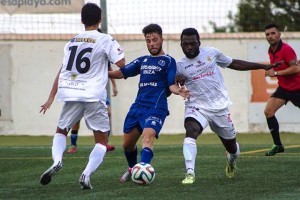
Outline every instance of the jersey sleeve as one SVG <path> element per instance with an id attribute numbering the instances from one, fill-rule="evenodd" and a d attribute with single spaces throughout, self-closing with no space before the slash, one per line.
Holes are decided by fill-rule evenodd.
<path id="1" fill-rule="evenodd" d="M 283 53 L 284 59 L 286 63 L 288 63 L 292 60 L 296 59 L 297 61 L 297 56 L 295 52 L 291 46 L 287 45 L 283 47 L 286 48 L 282 51 Z"/>
<path id="2" fill-rule="evenodd" d="M 175 59 L 171 58 L 170 66 L 169 67 L 167 71 L 168 73 L 168 86 L 174 85 L 175 83 L 175 78 L 177 70 L 176 63 Z"/>
<path id="3" fill-rule="evenodd" d="M 124 58 L 124 53 L 123 49 L 117 41 L 110 36 L 108 34 L 107 42 L 105 46 L 107 56 L 110 62 L 114 63 L 114 64 Z"/>
<path id="4" fill-rule="evenodd" d="M 227 56 L 220 51 L 219 49 L 213 48 L 214 52 L 215 50 L 216 56 L 216 62 L 218 65 L 219 66 L 223 68 L 225 68 L 229 66 L 232 62 L 233 60 L 232 58 Z"/>
<path id="5" fill-rule="evenodd" d="M 140 59 L 137 59 L 133 61 L 126 65 L 120 69 L 122 73 L 123 74 L 125 79 L 129 78 L 127 77 L 132 77 L 137 75 L 140 74 L 140 70 L 141 64 Z"/>

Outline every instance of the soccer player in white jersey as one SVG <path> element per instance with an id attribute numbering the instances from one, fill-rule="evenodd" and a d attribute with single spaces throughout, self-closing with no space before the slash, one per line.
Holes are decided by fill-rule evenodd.
<path id="1" fill-rule="evenodd" d="M 138 85 L 139 89 L 135 101 L 130 108 L 125 120 L 123 130 L 124 134 L 123 147 L 125 156 L 127 160 L 128 167 L 124 175 L 121 177 L 120 182 L 124 182 L 130 180 L 132 167 L 137 163 L 137 156 L 138 152 L 136 144 L 141 135 L 142 137 L 142 149 L 140 155 L 140 162 L 150 163 L 154 155 L 153 148 L 154 139 L 158 137 L 166 117 L 169 115 L 167 99 L 171 92 L 175 94 L 180 95 L 185 98 L 189 96 L 189 91 L 185 87 L 180 88 L 175 84 L 176 64 L 174 58 L 166 54 L 165 53 L 162 48 L 163 41 L 162 34 L 162 30 L 160 26 L 156 24 L 149 24 L 148 26 L 144 27 L 143 32 L 148 50 L 150 55 L 141 56 L 119 70 L 111 71 L 109 73 L 109 77 L 118 79 L 132 77 L 140 75 L 140 79 Z"/>
<path id="2" fill-rule="evenodd" d="M 84 116 L 88 129 L 93 130 L 95 141 L 95 145 L 90 154 L 88 163 L 80 177 L 79 182 L 82 189 L 92 189 L 90 182 L 90 176 L 100 165 L 106 152 L 107 137 L 107 133 L 110 129 L 109 124 L 109 119 L 106 107 L 106 86 L 108 79 L 108 60 L 120 67 L 125 65 L 124 53 L 120 46 L 110 35 L 99 33 L 97 30 L 101 21 L 101 11 L 100 7 L 92 3 L 86 3 L 81 10 L 81 20 L 85 27 L 85 31 L 77 35 L 73 38 L 65 45 L 63 63 L 58 78 L 58 88 L 57 97 L 59 101 L 63 101 L 64 104 L 53 140 L 52 151 L 53 165 L 43 173 L 40 179 L 40 184 L 45 185 L 51 181 L 53 175 L 59 171 L 62 167 L 62 162 L 63 154 L 66 148 L 66 141 L 68 132 L 73 125 Z"/>
<path id="3" fill-rule="evenodd" d="M 239 60 L 233 59 L 225 55 L 216 48 L 204 47 L 200 47 L 200 37 L 196 29 L 192 28 L 187 28 L 182 31 L 181 38 L 181 46 L 185 56 L 177 62 L 177 81 L 182 84 L 185 84 L 187 88 L 190 92 L 190 96 L 186 102 L 185 111 L 185 117 L 184 126 L 186 130 L 186 135 L 183 144 L 183 155 L 185 160 L 186 172 L 186 178 L 181 182 L 184 184 L 191 184 L 195 182 L 195 162 L 197 151 L 196 139 L 208 125 L 218 135 L 224 146 L 227 152 L 226 177 L 231 178 L 235 177 L 236 161 L 240 153 L 239 145 L 236 141 L 236 135 L 233 123 L 230 117 L 230 113 L 228 108 L 231 103 L 223 79 L 220 68 L 228 68 L 241 71 L 248 70 L 264 69 L 268 70 L 276 65 L 266 65 Z"/>

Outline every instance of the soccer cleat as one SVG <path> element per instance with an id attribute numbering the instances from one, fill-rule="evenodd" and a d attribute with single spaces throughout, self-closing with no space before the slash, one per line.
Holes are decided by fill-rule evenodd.
<path id="1" fill-rule="evenodd" d="M 115 148 L 115 146 L 107 144 L 106 147 L 108 152 L 109 151 L 113 151 Z"/>
<path id="2" fill-rule="evenodd" d="M 52 176 L 58 172 L 62 167 L 63 166 L 61 162 L 58 162 L 58 164 L 53 166 L 53 165 L 41 175 L 40 179 L 40 183 L 43 185 L 46 185 L 51 182 Z"/>
<path id="3" fill-rule="evenodd" d="M 188 174 L 190 173 L 186 174 L 186 178 L 182 181 L 182 184 L 193 184 L 195 181 L 195 175 L 193 174 Z"/>
<path id="4" fill-rule="evenodd" d="M 228 161 L 226 167 L 225 171 L 226 173 L 227 178 L 234 178 L 235 176 L 236 168 L 236 164 L 235 162 L 231 163 Z"/>
<path id="5" fill-rule="evenodd" d="M 132 172 L 132 168 L 128 168 L 128 170 L 121 176 L 120 181 L 122 183 L 123 183 L 130 180 L 131 178 Z"/>
<path id="6" fill-rule="evenodd" d="M 277 153 L 281 153 L 284 152 L 284 146 L 280 146 L 273 144 L 273 145 L 270 151 L 266 152 L 265 156 L 273 156 Z"/>
<path id="7" fill-rule="evenodd" d="M 76 153 L 77 151 L 77 147 L 72 145 L 68 150 L 67 152 L 70 153 Z"/>
<path id="8" fill-rule="evenodd" d="M 92 185 L 91 185 L 89 177 L 84 174 L 83 174 L 80 176 L 79 183 L 81 187 L 81 189 L 93 189 Z"/>

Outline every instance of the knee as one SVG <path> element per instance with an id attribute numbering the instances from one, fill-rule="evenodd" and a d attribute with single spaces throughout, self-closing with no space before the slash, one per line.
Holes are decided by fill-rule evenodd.
<path id="1" fill-rule="evenodd" d="M 191 137 L 189 138 L 197 139 L 197 137 L 201 134 L 203 130 L 202 127 L 195 123 L 187 122 L 186 124 L 185 122 L 186 136 L 187 137 Z"/>
<path id="2" fill-rule="evenodd" d="M 266 118 L 269 118 L 275 115 L 275 113 L 273 112 L 274 111 L 268 108 L 265 108 L 264 113 Z"/>

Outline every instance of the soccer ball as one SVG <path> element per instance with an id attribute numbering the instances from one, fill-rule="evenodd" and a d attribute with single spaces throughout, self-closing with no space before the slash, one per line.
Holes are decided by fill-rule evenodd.
<path id="1" fill-rule="evenodd" d="M 153 167 L 149 164 L 141 162 L 142 163 L 137 163 L 132 169 L 132 174 L 131 178 L 133 182 L 138 184 L 141 185 L 147 185 L 151 183 L 154 180 L 155 176 L 155 171 Z"/>

